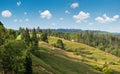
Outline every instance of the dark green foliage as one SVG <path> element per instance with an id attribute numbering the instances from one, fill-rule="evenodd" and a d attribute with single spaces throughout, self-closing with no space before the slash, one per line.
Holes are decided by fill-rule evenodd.
<path id="1" fill-rule="evenodd" d="M 106 61 L 105 64 L 103 64 L 102 72 L 105 74 L 114 74 L 112 70 L 107 67 L 109 66 Z"/>
<path id="2" fill-rule="evenodd" d="M 56 43 L 56 47 L 63 49 L 64 49 L 64 45 L 61 39 L 58 39 Z"/>
<path id="3" fill-rule="evenodd" d="M 33 29 L 32 32 L 31 42 L 31 46 L 32 50 L 38 49 L 38 41 L 37 34 L 35 29 Z"/>
<path id="4" fill-rule="evenodd" d="M 26 27 L 25 38 L 24 36 L 26 44 L 29 46 L 30 42 L 30 38 L 29 31 Z"/>
<path id="5" fill-rule="evenodd" d="M 96 65 L 93 67 L 95 69 L 99 71 L 101 71 L 105 74 L 114 74 L 114 73 L 110 68 L 109 70 L 108 65 L 105 61 L 105 65 L 104 63 L 102 68 Z"/>
<path id="6" fill-rule="evenodd" d="M 17 35 L 17 32 L 14 30 L 10 29 L 6 29 L 5 34 L 5 42 L 9 42 L 7 41 L 12 40 L 16 39 Z"/>
<path id="7" fill-rule="evenodd" d="M 1 21 L 0 22 L 0 33 L 5 32 L 5 28 Z"/>
<path id="8" fill-rule="evenodd" d="M 25 40 L 26 45 L 29 46 L 31 39 L 30 41 L 29 29 L 26 28 L 26 30 L 23 29 L 21 33 L 21 38 L 24 42 Z"/>
<path id="9" fill-rule="evenodd" d="M 5 40 L 5 29 L 2 23 L 0 21 L 0 46 L 4 44 Z"/>
<path id="10" fill-rule="evenodd" d="M 114 74 L 112 70 L 106 67 L 105 66 L 102 70 L 103 73 L 106 74 Z"/>
<path id="11" fill-rule="evenodd" d="M 103 71 L 101 70 L 103 69 L 98 66 L 97 65 L 93 66 L 93 68 L 99 71 Z"/>
<path id="12" fill-rule="evenodd" d="M 41 33 L 42 31 L 39 26 L 38 26 L 36 30 L 37 33 Z"/>
<path id="13" fill-rule="evenodd" d="M 48 42 L 47 34 L 46 33 L 42 33 L 40 39 L 41 41 Z"/>
<path id="14" fill-rule="evenodd" d="M 2 68 L 4 73 L 7 74 L 9 72 L 21 73 L 22 74 L 24 73 L 24 58 L 22 57 L 23 55 L 22 51 L 25 51 L 23 50 L 27 48 L 24 46 L 24 42 L 18 41 L 9 41 L 9 42 L 2 46 L 0 46 L 0 60 L 1 68 Z"/>
<path id="15" fill-rule="evenodd" d="M 33 29 L 31 33 L 28 31 L 30 30 L 26 28 L 26 30 L 22 29 L 21 30 L 21 39 L 25 42 L 28 47 L 30 46 L 31 48 L 31 50 L 38 49 L 38 41 L 37 34 L 35 28 Z M 31 37 L 30 37 L 30 33 L 32 35 Z"/>
<path id="16" fill-rule="evenodd" d="M 37 39 L 37 34 L 35 28 L 32 30 L 32 39 L 31 37 L 32 41 L 36 41 Z"/>
<path id="17" fill-rule="evenodd" d="M 24 62 L 25 69 L 25 73 L 23 74 L 32 74 L 32 60 L 30 55 L 30 51 L 28 50 L 26 51 L 25 60 L 25 64 Z"/>

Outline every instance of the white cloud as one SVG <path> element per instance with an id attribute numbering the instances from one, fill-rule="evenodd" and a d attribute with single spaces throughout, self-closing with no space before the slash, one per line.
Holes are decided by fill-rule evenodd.
<path id="1" fill-rule="evenodd" d="M 9 10 L 5 10 L 1 12 L 2 17 L 8 18 L 12 16 L 12 14 Z"/>
<path id="2" fill-rule="evenodd" d="M 76 3 L 72 3 L 71 6 L 71 8 L 75 9 L 75 8 L 79 7 L 79 5 L 76 1 Z"/>
<path id="3" fill-rule="evenodd" d="M 17 4 L 17 6 L 20 6 L 21 5 L 21 1 L 18 1 Z"/>
<path id="4" fill-rule="evenodd" d="M 65 19 L 63 18 L 59 18 L 60 21 L 61 19 L 61 21 Z"/>
<path id="5" fill-rule="evenodd" d="M 96 21 L 100 23 L 105 23 L 114 22 L 118 20 L 119 19 L 119 15 L 115 15 L 111 18 L 109 17 L 105 14 L 104 13 L 102 17 L 99 17 L 95 18 Z"/>
<path id="6" fill-rule="evenodd" d="M 24 20 L 27 22 L 30 20 L 27 18 Z"/>
<path id="7" fill-rule="evenodd" d="M 89 13 L 86 13 L 82 11 L 80 11 L 78 15 L 73 15 L 73 19 L 77 20 L 76 21 L 76 23 L 80 23 L 91 16 L 90 15 Z"/>
<path id="8" fill-rule="evenodd" d="M 71 13 L 67 10 L 65 10 L 66 15 L 67 14 L 69 14 Z"/>
<path id="9" fill-rule="evenodd" d="M 53 16 L 52 15 L 49 10 L 45 10 L 45 11 L 40 13 L 41 18 L 44 18 L 49 19 Z"/>
<path id="10" fill-rule="evenodd" d="M 27 15 L 27 12 L 24 12 L 24 15 Z"/>

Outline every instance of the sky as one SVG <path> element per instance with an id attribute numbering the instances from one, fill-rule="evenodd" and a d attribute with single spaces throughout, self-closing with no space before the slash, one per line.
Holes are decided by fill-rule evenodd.
<path id="1" fill-rule="evenodd" d="M 96 30 L 112 32 L 119 32 L 120 34 L 120 0 L 0 0 L 0 20 L 4 25 L 6 28 L 19 29 L 19 27 L 37 28 L 38 26 L 43 29 L 51 28 L 52 29 L 57 29 L 61 28 L 66 29 L 73 29 L 92 30 Z"/>

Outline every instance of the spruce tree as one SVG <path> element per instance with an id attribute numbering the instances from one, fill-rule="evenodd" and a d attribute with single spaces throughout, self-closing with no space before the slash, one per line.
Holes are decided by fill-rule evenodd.
<path id="1" fill-rule="evenodd" d="M 25 61 L 25 65 L 24 63 L 25 69 L 25 73 L 23 74 L 32 74 L 32 59 L 31 59 L 29 50 L 27 50 L 26 52 Z"/>
<path id="2" fill-rule="evenodd" d="M 21 37 L 22 40 L 25 41 L 26 45 L 29 46 L 31 40 L 30 39 L 29 29 L 26 28 L 26 30 L 22 30 Z"/>
<path id="3" fill-rule="evenodd" d="M 64 49 L 64 45 L 61 39 L 58 39 L 57 42 L 56 46 L 59 48 Z"/>
<path id="4" fill-rule="evenodd" d="M 37 34 L 35 28 L 32 30 L 32 34 L 31 43 L 32 49 L 38 49 L 38 41 Z"/>
<path id="5" fill-rule="evenodd" d="M 5 29 L 3 24 L 2 23 L 1 21 L 0 23 L 0 46 L 4 44 L 5 40 Z"/>
<path id="6" fill-rule="evenodd" d="M 47 34 L 46 33 L 42 33 L 40 39 L 41 41 L 48 42 Z"/>
<path id="7" fill-rule="evenodd" d="M 29 46 L 30 42 L 30 40 L 29 29 L 26 28 L 25 35 L 25 41 L 28 46 Z"/>

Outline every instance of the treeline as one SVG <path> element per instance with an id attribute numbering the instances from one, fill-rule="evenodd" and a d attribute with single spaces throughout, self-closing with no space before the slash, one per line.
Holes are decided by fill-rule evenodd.
<path id="1" fill-rule="evenodd" d="M 61 38 L 62 38 L 73 41 L 83 43 L 91 46 L 96 48 L 100 48 L 99 49 L 112 54 L 116 56 L 119 56 L 120 58 L 120 36 L 119 35 L 111 34 L 113 33 L 103 32 L 93 31 L 85 30 L 87 31 L 73 32 L 56 32 L 49 29 L 48 29 L 43 32 L 45 32 L 50 36 L 55 36 Z"/>

